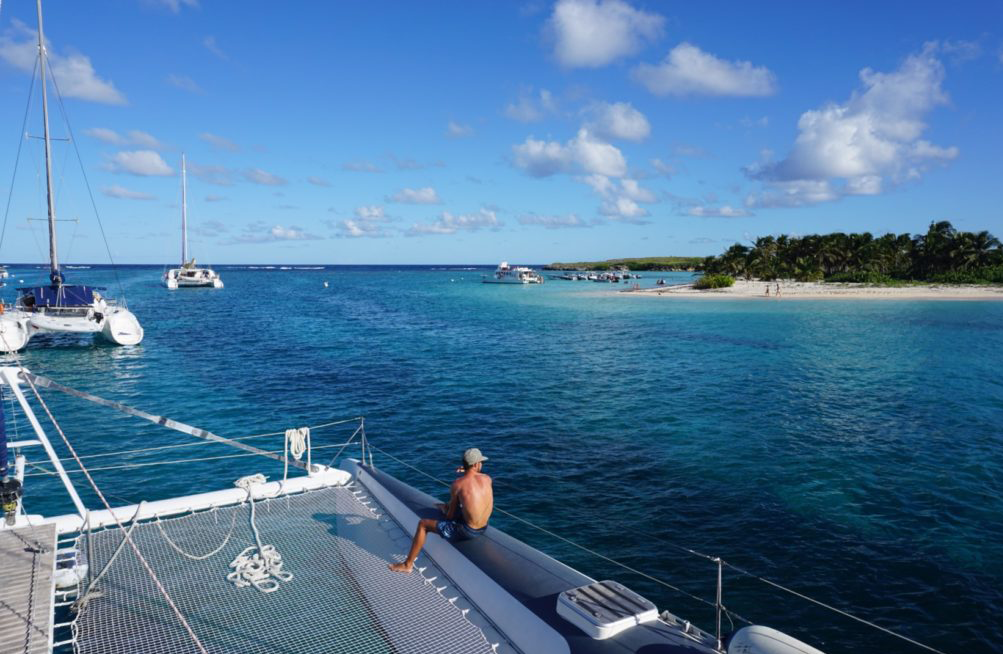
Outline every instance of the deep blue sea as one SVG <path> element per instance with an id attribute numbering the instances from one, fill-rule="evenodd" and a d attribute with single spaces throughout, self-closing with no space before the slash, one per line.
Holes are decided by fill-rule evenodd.
<path id="1" fill-rule="evenodd" d="M 71 386 L 235 438 L 364 414 L 371 443 L 440 478 L 450 478 L 462 449 L 477 445 L 488 457 L 498 506 L 709 601 L 714 597 L 716 568 L 673 547 L 688 546 L 951 653 L 999 652 L 1003 639 L 1003 302 L 729 300 L 630 296 L 609 285 L 551 280 L 541 286 L 481 285 L 489 266 L 272 268 L 220 267 L 226 289 L 167 291 L 158 284 L 162 267 L 124 267 L 117 272 L 128 303 L 147 330 L 142 346 L 122 348 L 97 343 L 35 340 L 21 356 L 28 368 Z M 740 616 L 784 630 L 832 654 L 924 651 L 726 569 L 723 602 Z M 243 474 L 282 472 L 262 459 L 232 458 L 121 470 L 98 467 L 138 462 L 231 454 L 224 445 L 87 459 L 115 503 L 221 488 Z M 79 453 L 90 455 L 192 441 L 189 437 L 50 391 L 45 394 Z M 595 577 L 619 579 L 674 613 L 712 631 L 713 609 L 496 513 L 492 523 Z M 31 476 L 26 491 L 29 511 L 70 513 L 73 507 L 50 477 Z M 70 282 L 106 284 L 112 296 L 119 294 L 114 272 L 98 267 L 66 271 Z M 419 487 L 438 494 L 435 484 L 377 452 L 375 464 Z M 19 279 L 41 281 L 45 270 L 15 266 L 4 296 L 9 302 Z M 314 445 L 338 443 L 350 434 L 343 427 L 314 431 Z M 640 282 L 685 281 L 689 274 L 649 274 Z"/>

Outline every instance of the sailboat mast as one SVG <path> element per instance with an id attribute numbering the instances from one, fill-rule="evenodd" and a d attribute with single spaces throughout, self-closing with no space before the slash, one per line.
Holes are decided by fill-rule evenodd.
<path id="1" fill-rule="evenodd" d="M 188 258 L 187 225 L 186 194 L 186 168 L 185 155 L 182 153 L 182 165 L 181 169 L 182 183 L 182 266 L 186 263 Z"/>
<path id="2" fill-rule="evenodd" d="M 50 278 L 54 284 L 60 284 L 62 280 L 59 271 L 56 234 L 56 219 L 52 179 L 51 150 L 49 128 L 46 81 L 46 51 L 44 42 L 42 10 L 41 0 L 37 0 L 38 30 L 38 43 L 40 62 L 40 76 L 42 96 L 45 158 L 47 193 L 49 237 L 50 265 Z"/>

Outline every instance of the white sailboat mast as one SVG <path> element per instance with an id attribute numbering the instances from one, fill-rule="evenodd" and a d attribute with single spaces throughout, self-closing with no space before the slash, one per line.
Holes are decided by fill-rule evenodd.
<path id="1" fill-rule="evenodd" d="M 50 279 L 55 283 L 61 283 L 57 251 L 56 226 L 56 220 L 52 178 L 51 153 L 47 100 L 46 77 L 47 59 L 44 41 L 42 10 L 41 0 L 37 0 L 38 32 L 38 43 L 40 62 L 40 76 L 42 96 L 45 160 L 47 192 L 50 262 Z"/>
<path id="2" fill-rule="evenodd" d="M 182 184 L 182 266 L 187 262 L 188 258 L 187 223 L 186 194 L 186 166 L 185 155 L 182 153 L 182 164 L 181 168 Z"/>

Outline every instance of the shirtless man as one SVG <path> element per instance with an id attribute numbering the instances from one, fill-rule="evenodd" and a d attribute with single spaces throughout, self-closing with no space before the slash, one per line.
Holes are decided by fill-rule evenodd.
<path id="1" fill-rule="evenodd" d="M 462 468 L 456 471 L 464 473 L 452 483 L 449 505 L 440 503 L 436 506 L 444 513 L 444 520 L 426 519 L 420 520 L 413 539 L 411 548 L 404 562 L 389 564 L 389 569 L 395 572 L 410 573 L 428 532 L 435 532 L 445 539 L 452 542 L 480 537 L 485 531 L 493 506 L 493 495 L 491 478 L 481 472 L 483 462 L 488 459 L 476 447 L 464 451 Z"/>

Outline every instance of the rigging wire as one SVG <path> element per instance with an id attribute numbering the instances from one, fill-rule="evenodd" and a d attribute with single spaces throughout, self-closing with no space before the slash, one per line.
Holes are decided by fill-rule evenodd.
<path id="1" fill-rule="evenodd" d="M 19 161 L 23 145 L 27 138 L 26 126 L 33 96 L 35 77 L 38 67 L 38 58 L 36 57 L 35 63 L 30 81 L 29 90 L 21 131 L 19 137 L 14 169 L 12 175 L 4 216 L 2 229 L 0 229 L 0 250 L 2 250 L 10 209 Z"/>
<path id="2" fill-rule="evenodd" d="M 175 603 L 142 553 L 112 508 L 104 495 L 79 458 L 75 450 L 36 387 L 19 356 L 14 351 L 10 349 L 2 333 L 0 337 L 4 342 L 6 349 L 10 350 L 16 363 L 32 392 L 65 445 L 85 476 L 89 484 L 105 508 L 110 511 L 118 527 L 124 535 L 123 541 L 128 543 L 150 576 L 160 593 L 165 599 L 201 654 L 208 654 L 207 650 Z"/>
<path id="3" fill-rule="evenodd" d="M 105 247 L 119 290 L 122 306 L 127 307 L 124 288 L 113 256 L 110 248 L 106 234 L 86 172 L 73 130 L 68 117 L 59 87 L 50 64 L 48 67 L 62 116 L 65 124 L 78 161 L 89 199 L 96 217 Z"/>
<path id="4" fill-rule="evenodd" d="M 756 579 L 775 588 L 786 592 L 878 630 L 936 654 L 946 654 L 946 653 L 916 640 L 827 604 L 745 570 L 722 560 L 723 565 L 745 576 Z M 566 543 L 650 580 L 688 596 L 692 599 L 711 606 L 716 606 L 713 602 L 700 598 L 674 586 L 588 548 L 502 509 L 495 507 L 497 511 Z M 451 485 L 392 455 L 370 442 L 369 447 L 378 451 L 393 460 L 438 483 L 447 487 Z M 670 543 L 660 537 L 660 541 L 700 557 L 716 561 L 716 557 L 710 557 L 692 549 Z M 753 623 L 725 608 L 725 613 L 732 615 L 749 624 Z"/>

